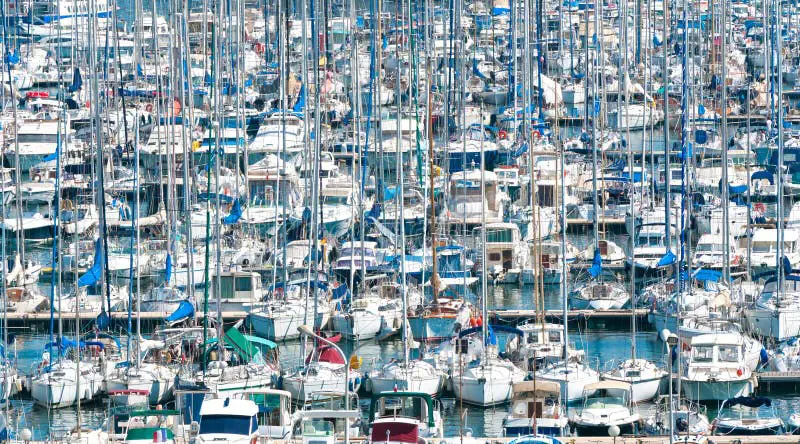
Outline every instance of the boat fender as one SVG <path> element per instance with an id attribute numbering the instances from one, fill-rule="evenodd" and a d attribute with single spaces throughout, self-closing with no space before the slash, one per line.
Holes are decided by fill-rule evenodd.
<path id="1" fill-rule="evenodd" d="M 364 378 L 364 380 L 365 390 L 370 393 L 373 391 L 372 382 L 367 373 L 365 373 Z"/>
<path id="2" fill-rule="evenodd" d="M 33 177 L 33 181 L 36 182 L 41 182 L 42 180 L 42 179 L 40 175 L 36 175 Z"/>
<path id="3" fill-rule="evenodd" d="M 667 342 L 667 340 L 669 337 L 671 333 L 670 330 L 665 328 L 666 329 L 662 329 L 660 333 L 660 337 L 662 341 Z M 655 305 L 655 301 L 654 299 L 654 303 Z"/>
<path id="4" fill-rule="evenodd" d="M 766 349 L 762 347 L 760 351 L 760 361 L 762 365 L 766 365 L 768 363 L 769 359 L 769 355 Z"/>

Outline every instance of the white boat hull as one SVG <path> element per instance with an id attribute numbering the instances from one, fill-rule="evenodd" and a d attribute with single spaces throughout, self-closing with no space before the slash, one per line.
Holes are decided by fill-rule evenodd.
<path id="1" fill-rule="evenodd" d="M 681 382 L 681 385 L 685 395 L 689 400 L 696 401 L 710 401 L 715 400 L 720 401 L 741 396 L 748 396 L 752 393 L 753 385 L 749 379 L 732 381 L 691 381 L 684 378 Z"/>

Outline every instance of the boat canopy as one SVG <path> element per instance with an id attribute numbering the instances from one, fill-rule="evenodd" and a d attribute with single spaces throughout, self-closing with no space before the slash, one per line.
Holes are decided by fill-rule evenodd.
<path id="1" fill-rule="evenodd" d="M 428 427 L 435 427 L 434 412 L 433 399 L 430 394 L 421 392 L 409 392 L 400 391 L 396 392 L 384 392 L 373 395 L 370 405 L 369 416 L 369 422 L 372 423 L 375 419 L 376 408 L 379 401 L 385 398 L 422 398 L 427 405 Z"/>
<path id="2" fill-rule="evenodd" d="M 527 394 L 534 397 L 539 396 L 556 395 L 560 394 L 560 385 L 558 382 L 550 381 L 522 381 L 513 385 L 513 392 L 515 396 L 525 396 L 522 394 Z"/>
<path id="3" fill-rule="evenodd" d="M 584 392 L 593 392 L 597 390 L 609 390 L 607 389 L 631 391 L 631 384 L 622 381 L 608 380 L 603 380 L 595 383 L 584 385 Z"/>

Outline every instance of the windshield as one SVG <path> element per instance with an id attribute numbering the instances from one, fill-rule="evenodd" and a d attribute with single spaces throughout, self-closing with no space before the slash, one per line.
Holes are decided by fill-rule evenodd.
<path id="1" fill-rule="evenodd" d="M 25 133 L 17 135 L 17 141 L 20 143 L 48 143 L 57 144 L 59 135 L 55 134 L 44 134 Z"/>
<path id="2" fill-rule="evenodd" d="M 720 245 L 711 243 L 701 243 L 697 245 L 697 247 L 696 251 L 701 252 L 718 252 L 722 250 L 724 246 Z"/>
<path id="3" fill-rule="evenodd" d="M 693 348 L 693 356 L 695 362 L 712 362 L 713 358 L 713 348 L 708 346 L 697 346 Z"/>
<path id="4" fill-rule="evenodd" d="M 334 427 L 332 421 L 323 419 L 313 419 L 303 423 L 303 436 L 329 436 L 333 435 L 334 431 Z"/>
<path id="5" fill-rule="evenodd" d="M 624 398 L 620 397 L 605 396 L 601 397 L 594 397 L 587 400 L 585 408 L 590 409 L 597 409 L 610 407 L 617 406 L 624 406 L 625 404 Z"/>
<path id="6" fill-rule="evenodd" d="M 760 253 L 767 253 L 773 251 L 771 246 L 775 245 L 774 243 L 770 242 L 753 242 L 752 249 L 753 247 L 753 252 Z"/>
<path id="7" fill-rule="evenodd" d="M 257 420 L 256 416 L 224 415 L 205 415 L 201 417 L 200 426 L 200 434 L 227 434 L 248 435 L 253 431 L 257 429 Z"/>
<path id="8" fill-rule="evenodd" d="M 727 346 L 719 346 L 718 350 L 719 352 L 719 362 L 738 362 L 738 346 L 729 345 Z"/>
<path id="9" fill-rule="evenodd" d="M 323 203 L 326 205 L 345 205 L 348 203 L 347 200 L 347 196 L 323 196 Z"/>

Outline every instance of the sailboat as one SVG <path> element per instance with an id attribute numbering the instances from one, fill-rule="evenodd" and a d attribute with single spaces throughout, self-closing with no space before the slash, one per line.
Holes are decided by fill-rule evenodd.
<path id="1" fill-rule="evenodd" d="M 482 327 L 477 327 L 460 332 L 457 337 L 461 338 L 471 333 L 480 333 L 481 342 L 484 346 L 479 359 L 466 361 L 464 354 L 459 355 L 459 359 L 454 363 L 451 372 L 451 383 L 453 391 L 457 398 L 467 403 L 485 407 L 504 403 L 509 401 L 513 395 L 513 384 L 524 381 L 526 374 L 509 360 L 499 356 L 498 351 L 497 340 L 488 323 L 484 323 Z M 484 210 L 481 214 L 482 256 L 481 264 L 483 269 L 481 282 L 482 296 L 482 319 L 488 319 L 486 308 L 488 277 L 486 259 L 487 250 L 486 235 L 486 215 Z M 481 199 L 485 198 L 485 186 L 484 175 L 481 173 Z M 482 169 L 484 161 L 481 156 Z"/>
<path id="2" fill-rule="evenodd" d="M 551 381 L 559 384 L 561 392 L 561 399 L 567 403 L 581 399 L 585 394 L 584 387 L 599 381 L 599 373 L 581 362 L 572 358 L 568 352 L 566 345 L 560 360 L 536 371 L 534 377 L 538 380 Z M 561 242 L 562 280 L 561 290 L 563 325 L 563 341 L 565 345 L 569 344 L 568 339 L 567 312 L 568 308 L 567 297 L 567 288 L 563 283 L 567 283 L 566 250 L 566 198 L 566 187 L 562 179 L 560 194 L 561 217 L 560 221 L 561 227 Z M 564 155 L 564 146 L 560 150 L 562 173 L 563 174 L 565 164 Z M 594 394 L 589 391 L 586 395 Z"/>

